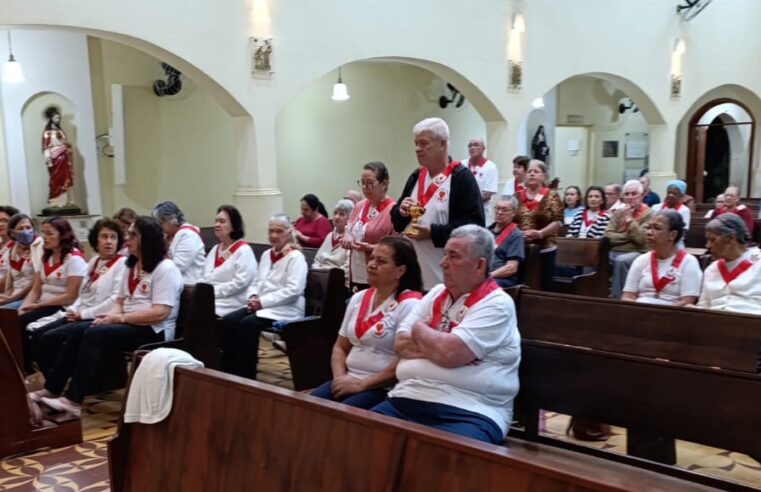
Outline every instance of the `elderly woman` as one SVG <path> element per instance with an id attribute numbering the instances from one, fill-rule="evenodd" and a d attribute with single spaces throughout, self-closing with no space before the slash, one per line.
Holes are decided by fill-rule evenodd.
<path id="1" fill-rule="evenodd" d="M 350 300 L 332 352 L 331 362 L 333 379 L 313 390 L 312 395 L 367 409 L 371 408 L 385 399 L 389 387 L 393 386 L 398 358 L 394 350 L 394 338 L 397 326 L 408 316 L 421 298 L 422 279 L 415 251 L 411 243 L 405 238 L 388 236 L 381 239 L 372 252 L 367 266 L 368 280 L 371 287 L 355 294 Z"/>
<path id="2" fill-rule="evenodd" d="M 599 186 L 590 186 L 586 192 L 584 201 L 585 207 L 575 215 L 569 227 L 566 237 L 581 238 L 598 238 L 602 237 L 609 221 L 610 217 L 605 208 L 605 198 L 604 189 Z"/>
<path id="3" fill-rule="evenodd" d="M 30 217 L 24 214 L 19 213 L 12 216 L 7 225 L 14 240 L 6 244 L 8 248 L 3 257 L 4 261 L 8 266 L 8 272 L 5 277 L 0 298 L 0 307 L 7 309 L 18 309 L 31 289 L 35 273 L 42 270 L 42 264 L 43 242 L 42 238 L 36 235 Z"/>
<path id="4" fill-rule="evenodd" d="M 720 194 L 715 197 L 714 202 L 714 209 L 709 210 L 705 213 L 704 218 L 711 218 L 713 215 L 715 210 L 717 210 L 725 206 L 725 198 L 724 194 Z"/>
<path id="5" fill-rule="evenodd" d="M 223 339 L 223 347 L 222 370 L 232 374 L 255 379 L 258 357 L 259 337 L 262 330 L 271 328 L 275 321 L 291 321 L 304 317 L 306 280 L 308 267 L 304 256 L 293 243 L 293 228 L 289 218 L 281 213 L 271 217 L 268 224 L 268 239 L 272 248 L 263 253 L 256 276 L 249 290 L 249 295 L 245 306 L 230 313 L 222 319 Z"/>
<path id="6" fill-rule="evenodd" d="M 526 177 L 525 189 L 518 192 L 519 208 L 517 214 L 516 221 L 523 232 L 523 236 L 527 244 L 536 244 L 540 245 L 541 271 L 541 289 L 546 291 L 550 290 L 551 286 L 557 248 L 554 239 L 563 224 L 563 203 L 556 192 L 544 186 L 547 178 L 547 167 L 542 161 L 532 160 L 529 164 Z"/>
<path id="7" fill-rule="evenodd" d="M 62 396 L 57 398 L 42 397 L 40 402 L 56 410 L 68 412 L 77 416 L 81 414 L 81 406 L 93 379 L 97 373 L 104 355 L 108 353 L 131 351 L 142 345 L 173 339 L 180 298 L 183 286 L 182 277 L 174 262 L 166 258 L 167 248 L 162 228 L 153 217 L 139 217 L 129 230 L 127 236 L 127 246 L 130 253 L 121 282 L 118 296 L 107 312 L 96 316 L 90 327 L 84 331 L 78 350 L 65 350 L 51 370 L 59 382 L 71 378 L 68 388 Z M 59 394 L 63 387 L 62 383 L 58 388 L 47 388 L 52 394 Z"/>
<path id="8" fill-rule="evenodd" d="M 118 224 L 122 231 L 122 235 L 126 235 L 129 228 L 136 220 L 138 217 L 137 213 L 132 208 L 120 208 L 113 216 L 113 220 Z M 119 252 L 120 255 L 127 257 L 129 253 L 125 244 Z"/>
<path id="9" fill-rule="evenodd" d="M 328 218 L 328 213 L 324 206 L 317 196 L 313 194 L 307 194 L 302 197 L 300 204 L 301 217 L 295 223 L 295 236 L 298 244 L 304 247 L 319 248 L 327 235 L 331 233 L 331 226 Z"/>
<path id="10" fill-rule="evenodd" d="M 43 267 L 35 273 L 31 288 L 18 311 L 19 315 L 19 323 L 24 343 L 25 361 L 28 371 L 32 372 L 32 363 L 36 349 L 38 338 L 33 331 L 26 331 L 27 325 L 41 318 L 49 316 L 74 303 L 77 298 L 83 278 L 87 270 L 87 264 L 82 254 L 78 249 L 78 242 L 68 221 L 59 217 L 52 217 L 45 220 L 41 227 L 43 242 Z"/>
<path id="11" fill-rule="evenodd" d="M 641 255 L 635 259 L 628 273 L 621 300 L 644 303 L 683 306 L 694 304 L 700 293 L 700 286 L 702 279 L 702 272 L 697 259 L 678 246 L 684 232 L 684 223 L 681 214 L 669 209 L 660 211 L 651 217 L 646 228 L 646 242 L 651 251 Z"/>
<path id="12" fill-rule="evenodd" d="M 495 223 L 488 228 L 495 236 L 495 243 L 494 260 L 490 274 L 500 287 L 511 287 L 521 283 L 520 272 L 520 265 L 525 257 L 523 236 L 517 226 L 513 221 L 517 207 L 517 200 L 512 196 L 499 201 L 494 208 L 495 216 Z"/>
<path id="13" fill-rule="evenodd" d="M 81 286 L 77 300 L 65 311 L 59 311 L 53 315 L 36 321 L 27 327 L 39 340 L 38 344 L 39 352 L 34 355 L 39 366 L 45 375 L 45 389 L 32 393 L 32 399 L 37 402 L 42 397 L 54 397 L 62 392 L 69 375 L 66 371 L 55 371 L 67 357 L 66 352 L 77 352 L 83 333 L 98 315 L 108 312 L 118 297 L 123 275 L 126 258 L 116 253 L 122 248 L 124 240 L 121 228 L 114 220 L 102 219 L 95 223 L 89 234 L 88 240 L 96 254 L 87 265 L 87 274 Z M 66 377 L 60 378 L 61 373 Z"/>
<path id="14" fill-rule="evenodd" d="M 735 214 L 723 214 L 708 222 L 705 229 L 708 249 L 718 260 L 709 265 L 704 272 L 702 290 L 697 306 L 703 308 L 755 314 L 761 314 L 761 254 L 757 248 L 747 248 L 750 237 L 743 220 Z"/>
<path id="15" fill-rule="evenodd" d="M 186 222 L 183 213 L 176 204 L 170 201 L 157 203 L 152 212 L 152 216 L 157 220 L 165 234 L 168 247 L 168 256 L 174 263 L 180 271 L 184 284 L 195 284 L 203 273 L 206 258 L 204 245 L 199 228 Z"/>
<path id="16" fill-rule="evenodd" d="M 752 234 L 754 226 L 752 212 L 748 207 L 739 203 L 739 188 L 735 186 L 729 186 L 724 193 L 724 207 L 712 210 L 711 218 L 715 218 L 724 213 L 732 213 L 739 216 L 743 220 L 749 234 Z"/>
<path id="17" fill-rule="evenodd" d="M 350 251 L 349 256 L 349 276 L 350 286 L 353 292 L 368 288 L 367 271 L 367 261 L 375 246 L 382 237 L 395 234 L 390 214 L 395 201 L 387 195 L 390 177 L 386 166 L 381 162 L 371 162 L 364 165 L 360 180 L 358 181 L 365 198 L 356 205 L 348 221 L 347 230 L 348 234 L 344 237 L 343 246 Z"/>
<path id="18" fill-rule="evenodd" d="M 218 242 L 207 255 L 203 274 L 199 281 L 214 286 L 216 316 L 222 317 L 239 308 L 246 303 L 248 289 L 257 272 L 257 262 L 252 249 L 243 239 L 244 235 L 244 224 L 240 213 L 233 205 L 223 205 L 218 208 L 214 223 L 214 235 Z"/>
<path id="19" fill-rule="evenodd" d="M 570 225 L 573 221 L 577 213 L 582 211 L 584 207 L 582 200 L 581 189 L 577 186 L 573 185 L 565 188 L 564 195 L 564 217 L 563 221 L 566 226 Z"/>
<path id="20" fill-rule="evenodd" d="M 13 243 L 12 237 L 10 232 L 9 223 L 11 217 L 19 212 L 17 209 L 11 206 L 0 206 L 0 292 L 2 292 L 2 287 L 4 284 L 5 276 L 8 272 L 9 266 L 6 258 L 5 257 Z"/>
<path id="21" fill-rule="evenodd" d="M 683 198 L 686 192 L 687 184 L 681 180 L 672 180 L 667 185 L 667 192 L 664 201 L 653 206 L 652 209 L 654 213 L 664 210 L 670 209 L 679 213 L 683 219 L 685 231 L 688 230 L 690 225 L 691 211 L 689 207 L 683 204 Z"/>
<path id="22" fill-rule="evenodd" d="M 347 199 L 341 199 L 336 204 L 334 208 L 333 222 L 334 228 L 331 234 L 326 237 L 316 254 L 311 267 L 314 269 L 323 269 L 338 268 L 344 270 L 348 279 L 348 258 L 347 249 L 342 247 L 343 241 L 345 234 L 347 221 L 354 208 L 354 202 Z"/>

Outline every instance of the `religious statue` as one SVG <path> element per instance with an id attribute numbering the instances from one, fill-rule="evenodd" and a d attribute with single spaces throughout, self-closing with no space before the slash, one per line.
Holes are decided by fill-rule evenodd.
<path id="1" fill-rule="evenodd" d="M 532 158 L 540 160 L 549 166 L 549 160 L 550 148 L 547 143 L 544 126 L 540 124 L 531 142 L 532 152 Z"/>
<path id="2" fill-rule="evenodd" d="M 61 110 L 55 106 L 50 106 L 45 110 L 44 115 L 47 120 L 42 136 L 42 149 L 44 161 L 49 175 L 48 207 L 43 211 L 43 215 L 48 215 L 52 213 L 65 214 L 74 214 L 79 213 L 79 209 L 71 201 L 70 190 L 74 183 L 72 146 L 61 126 Z"/>

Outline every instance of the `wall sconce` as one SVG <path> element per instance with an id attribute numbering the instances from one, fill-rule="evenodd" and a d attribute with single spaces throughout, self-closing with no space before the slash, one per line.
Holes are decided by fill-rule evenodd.
<path id="1" fill-rule="evenodd" d="M 678 99 L 681 95 L 683 70 L 682 63 L 682 58 L 686 51 L 686 45 L 683 39 L 678 38 L 675 43 L 671 56 L 670 81 L 670 95 L 671 99 Z"/>
<path id="2" fill-rule="evenodd" d="M 507 52 L 508 54 L 508 90 L 515 92 L 519 91 L 522 85 L 523 61 L 522 39 L 526 29 L 525 20 L 522 14 L 514 14 L 512 25 L 509 31 Z"/>
<path id="3" fill-rule="evenodd" d="M 12 46 L 10 29 L 7 32 L 9 52 L 9 58 L 3 67 L 2 76 L 3 82 L 15 84 L 23 83 L 25 80 L 21 66 L 15 59 L 12 52 Z"/>
<path id="4" fill-rule="evenodd" d="M 341 67 L 339 67 L 338 72 L 338 78 L 337 82 L 333 85 L 333 92 L 331 98 L 333 101 L 337 101 L 339 102 L 348 100 L 350 98 L 346 84 L 343 83 L 341 73 Z"/>
<path id="5" fill-rule="evenodd" d="M 273 50 L 272 38 L 266 38 L 250 37 L 249 40 L 251 55 L 251 61 L 252 65 L 251 74 L 253 78 L 270 79 L 273 73 L 271 63 L 271 57 Z"/>

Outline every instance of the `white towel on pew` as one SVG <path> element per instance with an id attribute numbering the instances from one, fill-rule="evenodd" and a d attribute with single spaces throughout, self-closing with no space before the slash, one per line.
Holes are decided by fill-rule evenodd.
<path id="1" fill-rule="evenodd" d="M 133 376 L 132 382 L 128 393 L 125 408 L 124 423 L 138 422 L 146 424 L 158 423 L 168 416 L 171 410 L 173 397 L 173 383 L 174 369 L 178 366 L 193 368 L 204 367 L 203 363 L 197 360 L 186 352 L 180 350 L 168 348 L 159 348 L 148 353 L 141 361 Z"/>

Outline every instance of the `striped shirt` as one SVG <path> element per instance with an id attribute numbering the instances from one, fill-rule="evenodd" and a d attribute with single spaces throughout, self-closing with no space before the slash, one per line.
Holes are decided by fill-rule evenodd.
<path id="1" fill-rule="evenodd" d="M 584 222 L 584 210 L 577 212 L 568 228 L 568 231 L 565 237 L 584 238 L 598 238 L 602 237 L 610 219 L 609 215 L 606 211 L 601 210 L 589 226 L 586 226 Z"/>

